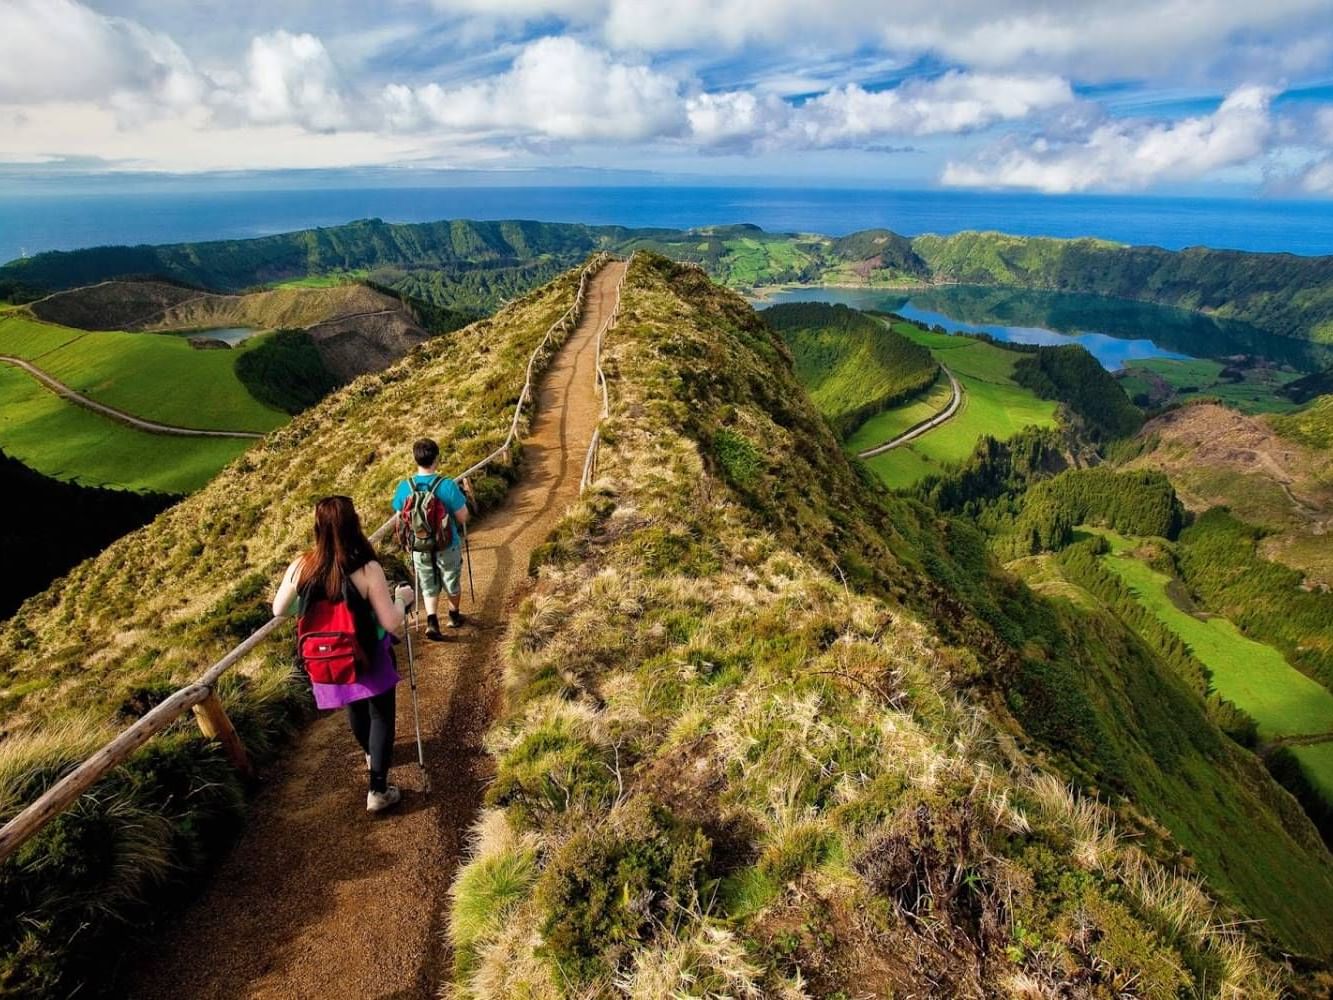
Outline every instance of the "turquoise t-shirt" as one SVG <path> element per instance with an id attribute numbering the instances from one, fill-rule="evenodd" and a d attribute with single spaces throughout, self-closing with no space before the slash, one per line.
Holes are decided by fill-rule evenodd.
<path id="1" fill-rule="evenodd" d="M 448 477 L 441 477 L 434 492 L 439 501 L 444 504 L 446 510 L 455 514 L 466 507 L 466 498 L 454 480 Z M 394 494 L 392 506 L 395 511 L 401 511 L 410 495 L 412 488 L 407 480 L 400 482 Z M 428 486 L 435 476 L 418 474 L 410 479 L 420 486 Z M 451 547 L 457 548 L 460 544 L 460 533 L 454 530 Z"/>

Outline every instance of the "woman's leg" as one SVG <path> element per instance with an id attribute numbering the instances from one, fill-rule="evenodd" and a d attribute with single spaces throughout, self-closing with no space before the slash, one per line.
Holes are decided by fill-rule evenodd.
<path id="1" fill-rule="evenodd" d="M 364 752 L 369 753 L 372 728 L 369 700 L 364 699 L 349 703 L 346 707 L 350 727 L 354 736 Z"/>
<path id="2" fill-rule="evenodd" d="M 369 720 L 369 735 L 367 751 L 371 755 L 370 778 L 371 791 L 383 792 L 387 786 L 387 777 L 390 766 L 395 735 L 396 701 L 395 689 L 391 687 L 388 691 L 359 703 L 367 705 Z"/>

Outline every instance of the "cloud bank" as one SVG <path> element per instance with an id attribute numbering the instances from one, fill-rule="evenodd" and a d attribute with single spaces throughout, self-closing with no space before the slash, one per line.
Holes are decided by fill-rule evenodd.
<path id="1" fill-rule="evenodd" d="M 1227 178 L 1308 194 L 1333 194 L 1333 112 L 1317 83 L 1333 77 L 1333 23 L 1324 0 L 1271 0 L 1263 5 L 1216 0 L 986 0 L 820 0 L 400 0 L 386 8 L 341 0 L 316 5 L 278 0 L 231 0 L 224 20 L 212 4 L 162 6 L 140 0 L 0 0 L 0 162 L 102 161 L 111 168 L 181 170 L 412 164 L 437 166 L 536 165 L 549 162 L 644 166 L 666 161 L 706 174 L 718 160 L 791 174 L 803 164 L 898 162 L 909 147 L 922 184 L 1067 192 L 1138 189 Z M 1295 77 L 1315 81 L 1300 115 L 1278 100 Z M 1172 95 L 1217 94 L 1212 110 L 1172 110 Z"/>

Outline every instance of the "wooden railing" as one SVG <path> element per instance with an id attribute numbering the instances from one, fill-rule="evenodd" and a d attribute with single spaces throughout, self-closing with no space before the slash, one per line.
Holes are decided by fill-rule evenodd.
<path id="1" fill-rule="evenodd" d="M 136 750 L 191 709 L 206 739 L 217 739 L 231 762 L 244 774 L 252 773 L 247 753 L 216 692 L 221 676 L 276 631 L 286 619 L 275 616 L 213 664 L 195 681 L 173 693 L 70 772 L 0 828 L 0 863 L 5 860 L 107 774 L 125 762 Z M 531 400 L 538 361 L 557 333 L 572 331 L 580 319 L 591 279 L 613 257 L 603 252 L 593 257 L 583 269 L 573 303 L 550 327 L 529 358 L 522 388 L 506 438 L 498 448 L 454 477 L 461 479 L 478 473 L 511 451 L 519 434 L 524 405 Z M 370 537 L 376 545 L 392 531 L 395 519 L 392 515 Z M 606 408 L 605 386 L 602 382 L 604 413 Z"/>
<path id="2" fill-rule="evenodd" d="M 616 287 L 615 303 L 611 316 L 597 333 L 595 370 L 596 384 L 601 396 L 602 403 L 599 421 L 594 430 L 585 459 L 580 482 L 580 492 L 584 492 L 596 477 L 601 437 L 601 423 L 609 417 L 609 391 L 602 363 L 602 351 L 605 335 L 611 331 L 619 320 L 622 302 L 622 290 L 634 258 L 632 253 Z"/>

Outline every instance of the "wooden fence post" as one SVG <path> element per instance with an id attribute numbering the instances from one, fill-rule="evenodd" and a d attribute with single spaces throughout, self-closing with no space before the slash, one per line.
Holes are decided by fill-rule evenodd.
<path id="1" fill-rule="evenodd" d="M 209 739 L 216 739 L 221 743 L 225 753 L 237 770 L 247 777 L 252 777 L 254 772 L 243 744 L 215 691 L 211 691 L 203 701 L 193 707 L 193 711 L 203 735 Z"/>

